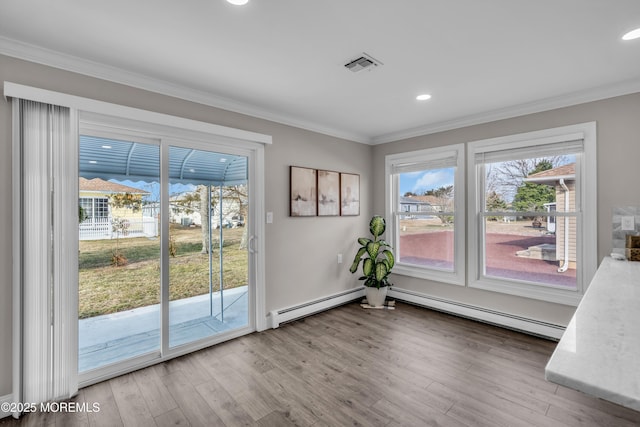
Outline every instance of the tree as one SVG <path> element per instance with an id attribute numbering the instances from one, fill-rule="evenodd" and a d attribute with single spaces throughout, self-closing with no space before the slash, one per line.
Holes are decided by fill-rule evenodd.
<path id="1" fill-rule="evenodd" d="M 494 191 L 492 191 L 487 195 L 485 203 L 486 205 L 486 210 L 490 212 L 497 212 L 506 211 L 508 208 L 508 204 L 503 200 L 501 196 Z M 486 218 L 491 221 L 498 221 L 498 216 L 496 216 Z"/>
<path id="2" fill-rule="evenodd" d="M 568 162 L 566 155 L 523 159 L 485 164 L 485 189 L 487 193 L 494 191 L 499 194 L 506 201 L 511 201 L 521 186 L 524 178 L 533 173 L 557 167 Z"/>
<path id="3" fill-rule="evenodd" d="M 517 211 L 526 212 L 535 212 L 544 210 L 544 204 L 554 202 L 555 200 L 555 189 L 546 185 L 529 182 L 524 182 L 518 188 L 514 197 L 513 206 Z M 545 159 L 536 164 L 528 175 L 547 170 L 552 169 L 553 165 L 551 161 Z"/>
<path id="4" fill-rule="evenodd" d="M 210 187 L 206 185 L 199 185 L 197 191 L 200 200 L 199 207 L 199 211 L 201 219 L 201 225 L 202 245 L 201 254 L 209 254 L 210 245 L 209 243 L 210 237 L 210 220 L 214 202 L 213 198 L 211 195 Z M 209 199 L 211 203 L 208 203 Z"/>
<path id="5" fill-rule="evenodd" d="M 453 221 L 454 216 L 450 214 L 453 209 L 454 191 L 454 185 L 450 185 L 448 186 L 443 186 L 436 189 L 427 190 L 423 195 L 434 197 L 439 210 L 437 215 L 444 225 L 449 224 Z"/>
<path id="6" fill-rule="evenodd" d="M 438 197 L 436 198 L 443 199 L 452 199 L 454 194 L 454 189 L 453 185 L 448 185 L 450 186 L 443 186 L 436 189 L 433 189 L 425 191 L 424 195 Z"/>
<path id="7" fill-rule="evenodd" d="M 127 258 L 122 252 L 119 247 L 119 240 L 120 236 L 127 236 L 129 232 L 130 222 L 126 218 L 114 217 L 111 222 L 112 226 L 112 232 L 115 233 L 115 248 L 112 252 L 112 257 L 111 264 L 117 267 L 122 266 L 127 264 Z M 108 196 L 109 203 L 112 213 L 114 209 L 129 209 L 136 213 L 142 208 L 143 200 L 142 194 L 126 192 L 123 193 L 115 193 Z"/>

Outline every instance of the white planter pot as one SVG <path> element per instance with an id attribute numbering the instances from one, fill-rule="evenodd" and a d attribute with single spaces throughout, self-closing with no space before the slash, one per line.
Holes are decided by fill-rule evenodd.
<path id="1" fill-rule="evenodd" d="M 365 287 L 365 294 L 367 301 L 370 306 L 376 307 L 384 305 L 388 290 L 387 286 L 379 288 L 371 287 Z"/>

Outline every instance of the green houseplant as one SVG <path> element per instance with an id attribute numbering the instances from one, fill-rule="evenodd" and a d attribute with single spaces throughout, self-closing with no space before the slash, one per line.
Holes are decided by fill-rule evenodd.
<path id="1" fill-rule="evenodd" d="M 362 237 L 358 238 L 358 242 L 361 246 L 355 256 L 352 264 L 350 268 L 350 273 L 355 273 L 362 262 L 362 276 L 358 279 L 364 281 L 365 291 L 368 303 L 373 306 L 378 306 L 383 305 L 385 300 L 388 289 L 392 284 L 389 282 L 388 277 L 392 270 L 395 263 L 395 258 L 391 246 L 384 240 L 379 237 L 385 232 L 386 226 L 385 218 L 377 215 L 372 217 L 369 226 L 373 239 Z"/>

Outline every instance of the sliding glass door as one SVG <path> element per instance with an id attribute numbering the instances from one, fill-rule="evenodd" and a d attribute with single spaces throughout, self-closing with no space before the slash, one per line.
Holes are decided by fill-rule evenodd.
<path id="1" fill-rule="evenodd" d="M 248 161 L 247 157 L 185 147 L 170 146 L 169 154 L 169 346 L 174 347 L 206 339 L 222 332 L 248 326 L 248 263 L 246 215 L 249 209 L 247 171 Z"/>
<path id="2" fill-rule="evenodd" d="M 79 272 L 79 367 L 81 382 L 90 382 L 94 378 L 104 378 L 132 367 L 212 344 L 240 331 L 249 332 L 255 328 L 249 311 L 253 300 L 250 269 L 251 217 L 249 174 L 252 153 L 200 141 L 183 142 L 116 134 L 92 127 L 80 136 L 78 205 L 80 249 Z"/>
<path id="3" fill-rule="evenodd" d="M 79 192 L 78 196 L 79 236 L 79 372 L 88 371 L 145 354 L 160 352 L 160 293 L 161 286 L 159 262 L 161 245 L 159 219 L 160 148 L 157 141 L 127 140 L 81 134 L 79 153 Z M 144 176 L 127 174 L 127 169 L 135 162 L 145 162 Z"/>

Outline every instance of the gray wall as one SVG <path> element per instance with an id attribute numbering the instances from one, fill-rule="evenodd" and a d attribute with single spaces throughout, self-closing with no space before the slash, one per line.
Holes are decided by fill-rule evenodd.
<path id="1" fill-rule="evenodd" d="M 371 208 L 370 170 L 372 161 L 372 147 L 222 110 L 15 59 L 0 55 L 0 82 L 8 81 L 202 121 L 272 135 L 273 144 L 265 148 L 266 190 L 266 210 L 274 213 L 274 223 L 266 225 L 266 306 L 267 312 L 335 293 L 361 285 L 348 271 L 348 261 L 356 249 L 356 238 L 367 232 Z M 361 174 L 361 215 L 353 217 L 293 218 L 288 216 L 289 165 L 294 165 Z M 0 397 L 11 393 L 11 253 L 12 230 L 11 205 L 11 104 L 4 99 L 0 99 L 0 194 L 3 201 L 0 205 L 0 364 Z M 337 253 L 344 253 L 344 264 L 337 266 Z"/>
<path id="2" fill-rule="evenodd" d="M 640 191 L 637 187 L 640 162 L 640 94 L 633 94 L 535 114 L 528 115 L 380 145 L 374 147 L 374 168 L 384 169 L 385 155 L 390 154 L 508 135 L 592 121 L 597 121 L 598 189 L 598 260 L 610 253 L 612 245 L 612 207 L 622 205 L 640 205 Z M 426 280 L 415 279 L 396 275 L 393 280 L 396 286 L 447 299 L 549 322 L 566 325 L 575 310 L 571 307 L 475 289 L 446 285 Z M 377 190 L 374 199 L 374 211 L 383 213 L 384 199 Z M 384 188 L 384 176 L 372 175 L 374 188 Z"/>
<path id="3" fill-rule="evenodd" d="M 531 115 L 474 126 L 372 147 L 153 93 L 6 57 L 0 55 L 0 82 L 9 81 L 115 103 L 272 135 L 274 145 L 266 147 L 266 210 L 274 212 L 274 223 L 266 226 L 266 268 L 267 312 L 351 288 L 360 284 L 346 269 L 356 248 L 355 237 L 366 234 L 370 214 L 384 212 L 384 176 L 373 171 L 384 170 L 384 156 L 388 154 L 537 130 L 590 121 L 598 122 L 598 253 L 600 259 L 611 251 L 611 210 L 616 205 L 640 205 L 640 193 L 635 187 L 640 156 L 640 93 Z M 360 217 L 288 218 L 288 168 L 291 164 L 361 174 L 361 213 Z M 0 99 L 0 194 L 4 202 L 0 207 L 0 396 L 11 393 L 11 203 L 11 111 L 9 102 Z M 560 324 L 567 324 L 574 308 L 533 300 L 399 276 L 394 276 L 397 286 L 470 304 Z M 344 254 L 344 264 L 338 266 L 335 259 L 338 253 Z"/>

